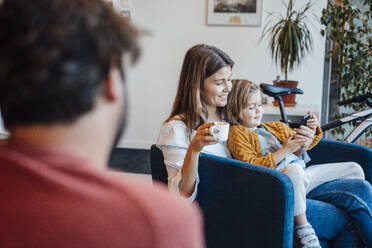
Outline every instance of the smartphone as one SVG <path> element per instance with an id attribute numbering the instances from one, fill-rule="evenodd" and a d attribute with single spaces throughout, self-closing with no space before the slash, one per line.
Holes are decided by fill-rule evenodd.
<path id="1" fill-rule="evenodd" d="M 300 126 L 303 125 L 303 126 L 307 126 L 307 122 L 308 120 L 311 116 L 311 114 L 306 114 L 303 118 L 300 124 Z"/>
<path id="2" fill-rule="evenodd" d="M 293 128 L 299 128 L 301 125 L 306 126 L 307 126 L 307 122 L 308 120 L 311 116 L 311 114 L 306 114 L 303 118 L 300 123 L 290 123 L 290 127 Z"/>

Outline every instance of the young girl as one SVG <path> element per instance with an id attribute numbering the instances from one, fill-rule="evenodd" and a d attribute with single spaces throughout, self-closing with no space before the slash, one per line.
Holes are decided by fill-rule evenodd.
<path id="1" fill-rule="evenodd" d="M 306 125 L 292 131 L 286 124 L 279 122 L 261 122 L 263 111 L 261 101 L 261 94 L 259 88 L 254 84 L 246 80 L 234 80 L 231 93 L 230 93 L 225 115 L 226 120 L 231 123 L 228 143 L 228 147 L 233 158 L 281 171 L 291 179 L 294 187 L 294 198 L 295 244 L 299 247 L 320 247 L 318 239 L 311 225 L 307 220 L 305 212 L 306 208 L 306 194 L 318 186 L 326 182 L 337 179 L 356 178 L 364 179 L 364 174 L 360 166 L 353 162 L 339 163 L 316 165 L 306 168 L 306 164 L 310 159 L 306 152 L 317 144 L 321 138 L 322 132 L 318 125 L 317 117 L 312 114 Z"/>

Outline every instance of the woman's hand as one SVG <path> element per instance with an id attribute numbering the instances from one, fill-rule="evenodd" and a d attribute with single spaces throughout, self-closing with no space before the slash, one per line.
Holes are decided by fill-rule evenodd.
<path id="1" fill-rule="evenodd" d="M 204 147 L 205 146 L 214 144 L 218 143 L 218 140 L 214 136 L 210 134 L 210 127 L 214 125 L 214 122 L 209 122 L 205 123 L 198 128 L 197 129 L 195 135 L 190 144 L 190 148 L 194 151 L 196 152 L 200 152 Z"/>

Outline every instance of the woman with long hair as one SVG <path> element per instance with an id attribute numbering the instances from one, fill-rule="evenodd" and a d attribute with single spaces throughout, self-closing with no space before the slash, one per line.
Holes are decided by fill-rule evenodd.
<path id="1" fill-rule="evenodd" d="M 223 113 L 223 108 L 227 103 L 227 98 L 231 88 L 231 81 L 233 62 L 228 55 L 216 47 L 201 44 L 194 46 L 187 51 L 183 63 L 176 97 L 174 101 L 172 111 L 169 117 L 162 126 L 157 142 L 162 150 L 164 156 L 164 160 L 168 174 L 168 185 L 170 189 L 178 192 L 183 196 L 192 200 L 196 196 L 198 180 L 198 159 L 200 152 L 205 152 L 226 157 L 231 157 L 227 148 L 226 143 L 220 142 L 210 133 L 210 128 L 216 122 L 224 121 Z"/>

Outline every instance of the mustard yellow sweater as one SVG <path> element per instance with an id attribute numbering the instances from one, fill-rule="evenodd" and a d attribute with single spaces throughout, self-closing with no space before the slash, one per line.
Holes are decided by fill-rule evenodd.
<path id="1" fill-rule="evenodd" d="M 273 157 L 273 153 L 269 153 L 265 156 L 262 156 L 260 143 L 257 133 L 248 129 L 243 126 L 239 125 L 232 125 L 229 132 L 228 147 L 230 151 L 233 158 L 250 163 L 272 168 L 276 167 Z M 291 134 L 295 133 L 295 131 L 291 129 L 285 124 L 281 122 L 265 122 L 261 124 L 267 129 L 268 133 L 269 132 L 276 136 L 276 137 L 282 144 L 288 139 Z M 322 132 L 320 128 L 321 127 L 317 127 L 316 134 L 313 141 L 310 145 L 308 149 L 310 149 L 318 143 L 322 136 Z"/>

